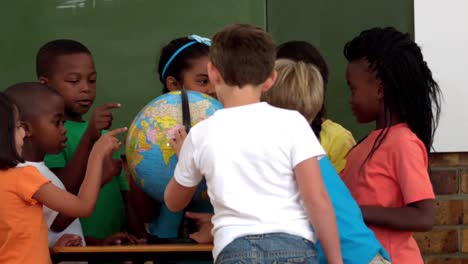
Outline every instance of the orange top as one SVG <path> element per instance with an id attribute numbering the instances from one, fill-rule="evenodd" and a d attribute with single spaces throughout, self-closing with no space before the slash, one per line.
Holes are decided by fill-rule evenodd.
<path id="1" fill-rule="evenodd" d="M 343 180 L 359 205 L 369 205 L 387 207 L 403 207 L 411 203 L 427 199 L 434 199 L 434 195 L 428 172 L 428 156 L 424 144 L 409 128 L 406 124 L 398 124 L 389 128 L 387 136 L 372 157 L 363 164 L 371 150 L 375 141 L 381 130 L 375 130 L 365 139 L 351 150 L 347 158 L 347 163 L 342 175 Z M 374 232 L 379 241 L 390 254 L 393 264 L 405 263 L 423 264 L 423 260 L 418 247 L 410 232 L 380 228 L 373 226 L 369 226 Z"/>
<path id="2" fill-rule="evenodd" d="M 0 263 L 16 264 L 31 263 L 43 264 L 46 263 L 51 263 L 48 246 L 48 229 L 43 217 L 42 208 L 42 204 L 31 198 L 39 188 L 50 181 L 39 173 L 34 167 L 28 166 L 20 168 L 14 168 L 6 170 L 0 170 Z"/>

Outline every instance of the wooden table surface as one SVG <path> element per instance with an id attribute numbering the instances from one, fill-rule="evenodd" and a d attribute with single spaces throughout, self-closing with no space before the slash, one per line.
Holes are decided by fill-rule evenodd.
<path id="1" fill-rule="evenodd" d="M 213 244 L 158 244 L 156 245 L 134 245 L 112 246 L 97 246 L 75 247 L 55 247 L 51 249 L 51 256 L 54 263 L 58 263 L 61 261 L 90 261 L 94 260 L 99 261 L 123 261 L 130 260 L 144 262 L 142 261 L 154 260 L 160 263 L 171 261 L 194 260 L 201 260 L 212 261 L 212 254 Z"/>

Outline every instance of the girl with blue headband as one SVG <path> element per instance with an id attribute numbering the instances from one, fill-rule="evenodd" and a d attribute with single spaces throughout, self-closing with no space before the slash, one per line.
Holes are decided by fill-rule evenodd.
<path id="1" fill-rule="evenodd" d="M 190 35 L 192 36 L 178 38 L 174 39 L 162 48 L 158 63 L 158 70 L 159 78 L 163 86 L 163 93 L 181 90 L 197 91 L 211 96 L 216 97 L 214 86 L 210 83 L 207 72 L 207 65 L 209 61 L 208 54 L 211 40 L 197 35 Z M 145 222 L 151 222 L 149 226 L 149 230 L 151 234 L 156 236 L 161 243 L 178 243 L 189 240 L 188 237 L 191 232 L 195 232 L 196 228 L 193 224 L 188 226 L 187 221 L 184 221 L 183 213 L 172 213 L 167 210 L 164 205 L 158 203 L 147 196 L 132 182 L 132 189 L 137 190 L 134 194 L 134 203 L 138 213 Z M 212 208 L 210 204 L 209 208 L 188 208 L 191 210 L 206 212 L 212 212 Z"/>
<path id="2" fill-rule="evenodd" d="M 211 40 L 195 35 L 175 39 L 162 48 L 158 65 L 158 72 L 160 80 L 163 85 L 163 93 L 180 90 L 184 87 L 186 90 L 197 91 L 215 97 L 215 91 L 213 86 L 208 79 L 207 70 L 209 46 L 211 45 Z"/>

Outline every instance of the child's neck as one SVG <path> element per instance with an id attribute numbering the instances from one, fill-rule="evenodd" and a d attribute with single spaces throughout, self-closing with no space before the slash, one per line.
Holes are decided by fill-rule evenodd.
<path id="1" fill-rule="evenodd" d="M 37 162 L 41 162 L 44 161 L 45 155 L 46 153 L 43 152 L 36 147 L 35 148 L 33 143 L 28 140 L 26 140 L 25 138 L 22 152 L 22 156 L 25 161 Z"/>
<path id="2" fill-rule="evenodd" d="M 384 127 L 388 127 L 401 123 L 401 119 L 399 117 L 396 113 L 387 112 L 386 115 L 386 119 L 385 117 L 385 113 L 380 114 L 378 118 L 376 120 L 376 129 L 383 129 Z"/>
<path id="3" fill-rule="evenodd" d="M 259 87 L 251 85 L 246 85 L 240 88 L 238 87 L 225 87 L 225 94 L 223 95 L 222 102 L 225 108 L 228 108 L 241 106 L 258 103 L 260 102 L 261 93 L 261 89 Z"/>
<path id="4" fill-rule="evenodd" d="M 65 117 L 67 121 L 83 122 L 84 120 L 83 121 L 83 116 L 78 114 L 68 112 L 67 110 L 65 113 Z"/>

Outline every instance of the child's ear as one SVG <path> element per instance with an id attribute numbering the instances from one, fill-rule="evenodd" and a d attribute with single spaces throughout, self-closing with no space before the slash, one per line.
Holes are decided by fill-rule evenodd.
<path id="1" fill-rule="evenodd" d="M 218 70 L 214 64 L 210 61 L 209 63 L 208 61 L 207 69 L 208 77 L 211 83 L 215 86 L 219 86 L 222 82 L 222 78 Z"/>
<path id="2" fill-rule="evenodd" d="M 378 84 L 377 95 L 377 99 L 382 100 L 383 100 L 384 96 L 384 89 L 383 85 L 381 81 L 379 81 Z"/>
<path id="3" fill-rule="evenodd" d="M 170 76 L 168 76 L 165 81 L 167 87 L 169 91 L 177 91 L 182 89 L 182 87 L 180 83 L 174 77 Z"/>
<path id="4" fill-rule="evenodd" d="M 33 133 L 32 132 L 32 125 L 28 122 L 23 121 L 22 123 L 25 133 L 25 137 L 31 137 Z"/>
<path id="5" fill-rule="evenodd" d="M 273 70 L 273 71 L 263 84 L 261 86 L 261 91 L 263 92 L 267 92 L 275 83 L 277 78 L 277 74 L 276 70 Z"/>
<path id="6" fill-rule="evenodd" d="M 49 83 L 49 79 L 47 77 L 41 76 L 39 78 L 39 83 L 46 85 Z"/>

